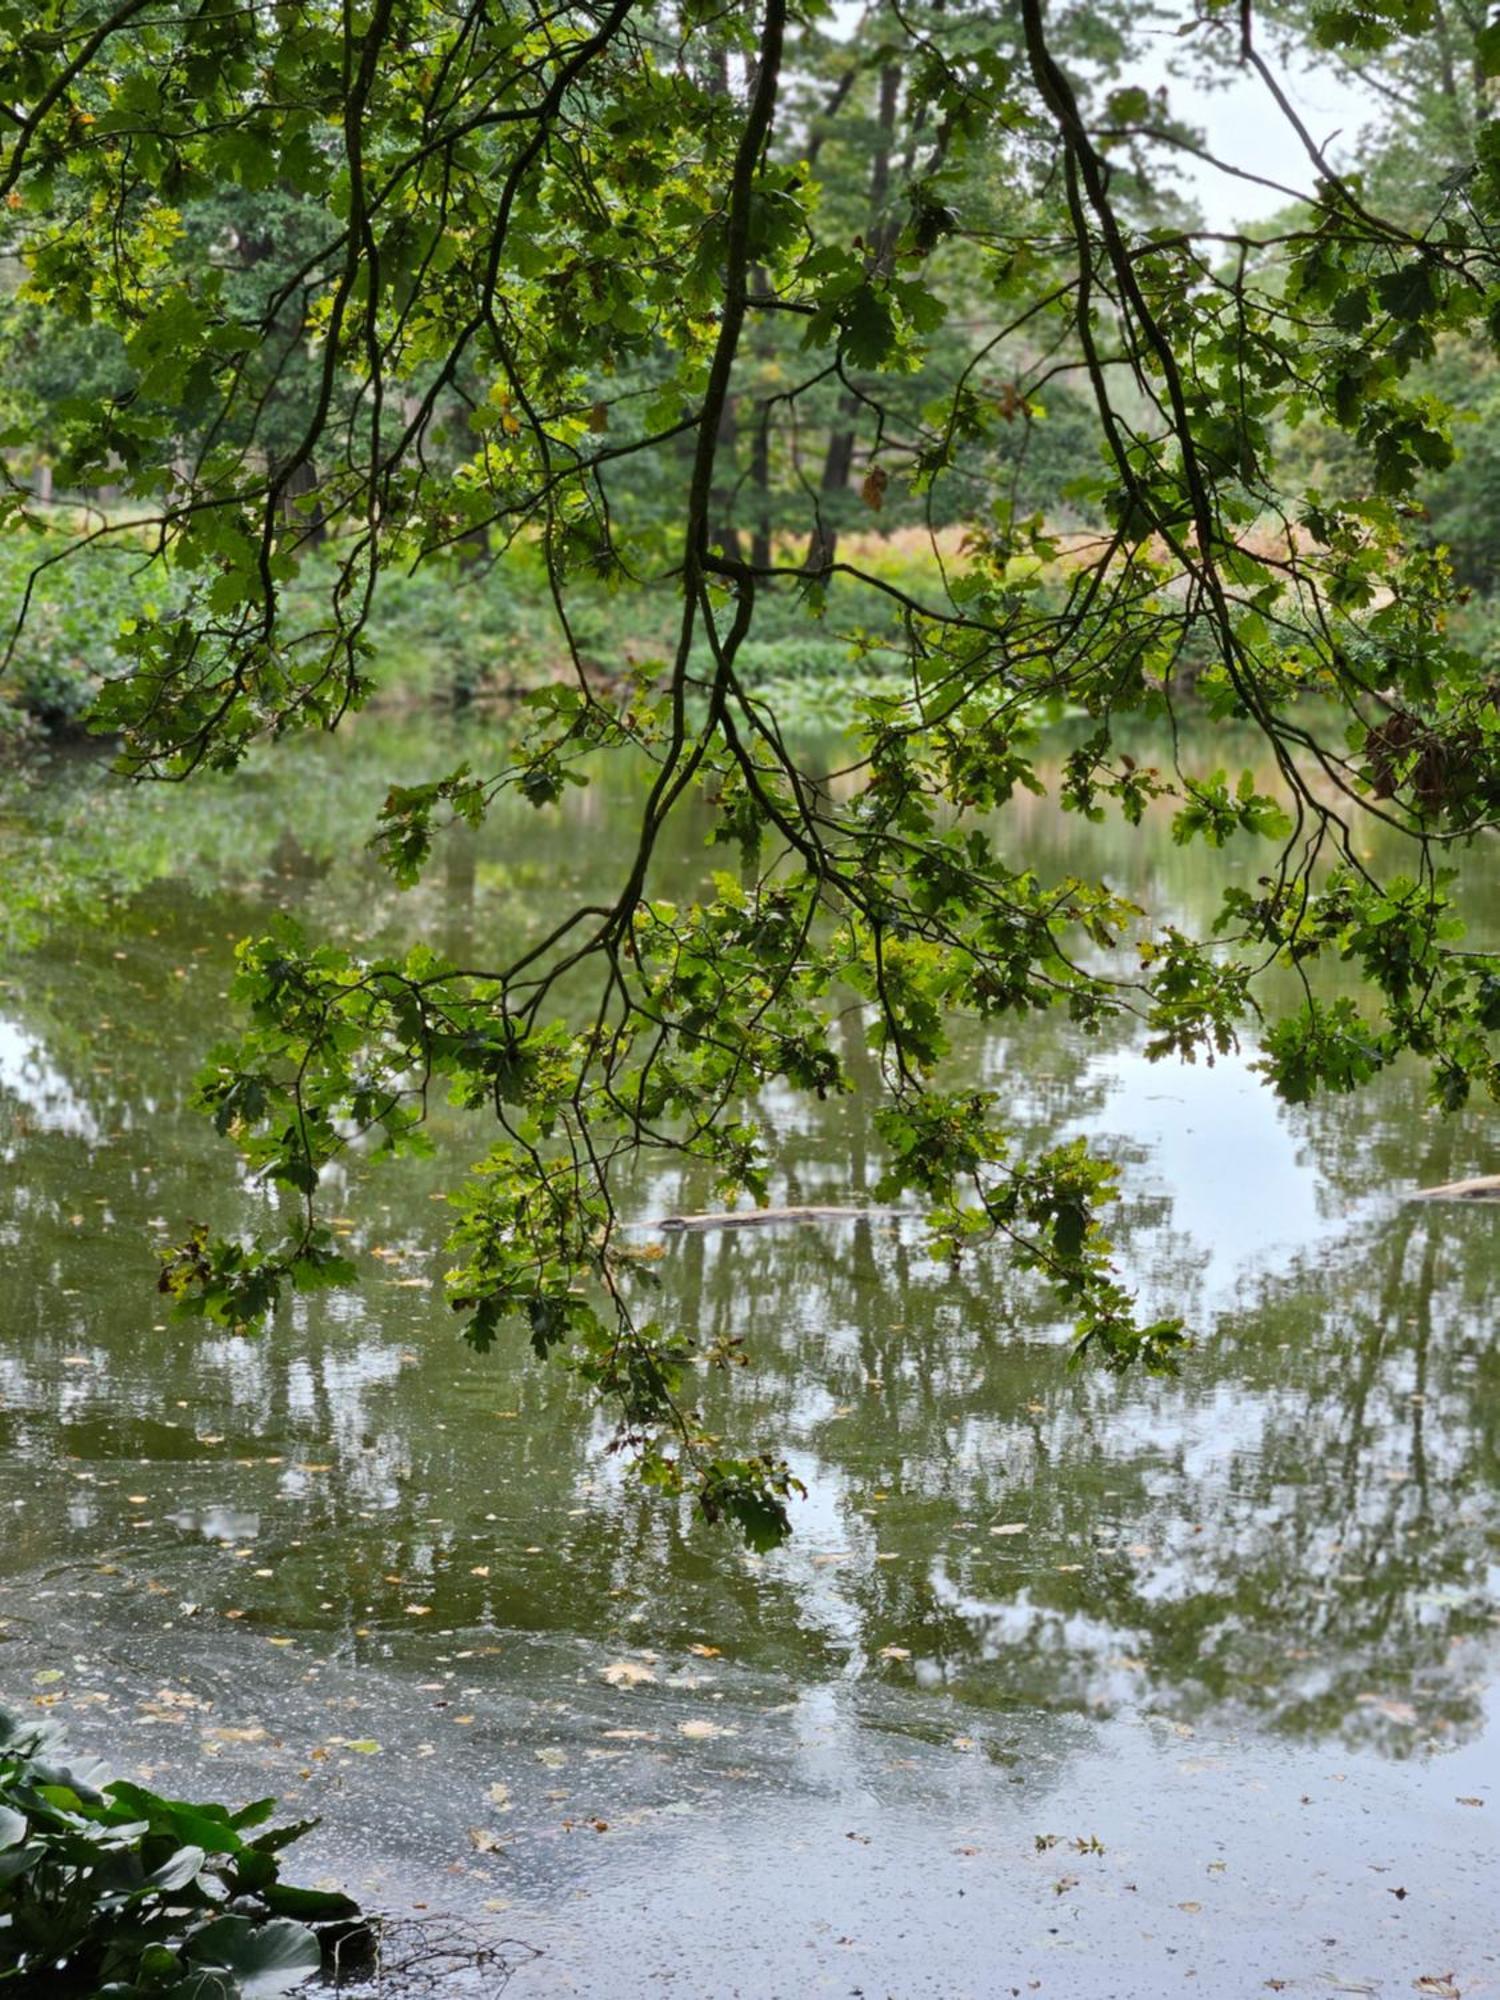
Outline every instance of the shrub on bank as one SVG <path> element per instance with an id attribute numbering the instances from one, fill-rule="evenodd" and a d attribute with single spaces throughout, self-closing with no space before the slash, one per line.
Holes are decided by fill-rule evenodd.
<path id="1" fill-rule="evenodd" d="M 0 1707 L 0 1988 L 49 2000 L 272 2000 L 302 1986 L 320 1970 L 329 1936 L 348 1932 L 358 1908 L 343 1895 L 291 1887 L 280 1881 L 280 1854 L 314 1822 L 270 1827 L 276 1801 L 267 1798 L 233 1812 L 223 1806 L 166 1800 L 136 1784 L 110 1779 L 94 1760 L 74 1756 L 54 1723 L 25 1719 Z"/>

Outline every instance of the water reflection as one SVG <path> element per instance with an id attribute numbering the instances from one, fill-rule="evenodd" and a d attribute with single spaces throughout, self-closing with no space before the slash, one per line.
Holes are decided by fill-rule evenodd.
<path id="1" fill-rule="evenodd" d="M 416 896 L 396 898 L 350 836 L 382 780 L 451 762 L 451 746 L 366 726 L 337 757 L 303 748 L 237 786 L 100 797 L 94 771 L 66 768 L 25 802 L 56 863 L 98 860 L 69 905 L 33 910 L 29 953 L 12 961 L 0 1034 L 0 1119 L 8 1171 L 0 1203 L 0 1581 L 103 1570 L 97 1613 L 122 1631 L 159 1626 L 162 1601 L 235 1633 L 305 1640 L 350 1663 L 412 1659 L 419 1631 L 652 1646 L 675 1658 L 706 1639 L 746 1672 L 785 1677 L 811 1717 L 819 1688 L 852 1690 L 796 1754 L 818 1761 L 856 1717 L 923 1735 L 939 1701 L 1002 1749 L 1009 1718 L 1152 1714 L 1173 1727 L 1232 1726 L 1402 1755 L 1475 1737 L 1494 1668 L 1498 1378 L 1490 1302 L 1500 1252 L 1490 1214 L 1402 1204 L 1406 1188 L 1489 1166 L 1479 1122 L 1431 1120 L 1416 1075 L 1398 1072 L 1361 1098 L 1289 1113 L 1262 1093 L 1242 1062 L 1197 1069 L 1146 1065 L 1123 1024 L 1086 1043 L 1050 1021 L 970 1050 L 1036 1134 L 1089 1130 L 1129 1160 L 1123 1251 L 1149 1298 L 1192 1311 L 1204 1337 L 1176 1383 L 1070 1373 L 1053 1308 L 996 1262 L 940 1267 L 901 1221 L 682 1237 L 664 1262 L 673 1301 L 705 1334 L 742 1336 L 757 1366 L 702 1395 L 737 1438 L 787 1437 L 811 1493 L 792 1550 L 758 1563 L 636 1496 L 603 1454 L 600 1424 L 569 1385 L 506 1354 L 478 1363 L 456 1343 L 440 1302 L 437 1188 L 475 1135 L 440 1122 L 440 1157 L 336 1194 L 370 1277 L 358 1299 L 297 1300 L 264 1339 L 215 1339 L 157 1320 L 150 1282 L 152 1236 L 190 1216 L 223 1227 L 246 1212 L 227 1154 L 183 1107 L 192 1071 L 219 1029 L 232 940 L 284 906 L 353 936 L 420 929 L 464 957 L 525 932 L 615 853 L 631 797 L 591 790 L 559 816 L 507 817 L 454 843 Z M 778 1200 L 858 1200 L 878 1171 L 862 1104 L 764 1106 L 783 1144 Z M 1201 922 L 1215 889 L 1159 825 L 1115 860 L 1115 878 Z M 1102 835 L 1026 806 L 1030 860 L 1059 872 L 1098 862 Z M 660 1172 L 638 1188 L 643 1217 L 693 1206 L 702 1191 Z M 665 864 L 680 890 L 710 864 L 691 826 Z"/>

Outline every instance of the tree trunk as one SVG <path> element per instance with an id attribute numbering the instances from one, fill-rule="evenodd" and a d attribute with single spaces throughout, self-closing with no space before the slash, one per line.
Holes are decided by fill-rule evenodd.
<path id="1" fill-rule="evenodd" d="M 811 574 L 827 569 L 837 556 L 838 522 L 824 517 L 821 503 L 847 493 L 853 465 L 857 435 L 856 422 L 860 407 L 856 398 L 847 392 L 840 397 L 836 416 L 828 439 L 819 485 L 819 518 L 809 543 L 803 567 Z M 886 211 L 889 194 L 891 154 L 902 73 L 897 65 L 887 64 L 879 71 L 877 133 L 871 168 L 867 241 L 872 274 L 881 267 L 894 238 L 894 229 Z"/>
<path id="2" fill-rule="evenodd" d="M 757 571 L 769 568 L 772 557 L 772 536 L 770 506 L 770 414 L 768 405 L 759 412 L 751 440 L 750 479 L 754 494 L 754 513 L 751 539 L 750 562 Z"/>
<path id="3" fill-rule="evenodd" d="M 710 538 L 718 543 L 726 556 L 736 561 L 741 559 L 741 543 L 734 519 L 738 430 L 737 397 L 732 393 L 725 396 L 718 421 L 709 517 Z M 708 52 L 706 86 L 713 96 L 728 96 L 730 83 L 727 48 L 719 43 Z M 754 75 L 749 78 L 749 88 L 753 94 Z"/>
<path id="4" fill-rule="evenodd" d="M 325 541 L 327 533 L 326 517 L 320 499 L 308 513 L 294 505 L 297 499 L 317 492 L 318 482 L 315 465 L 310 457 L 293 468 L 283 493 L 283 515 L 288 524 L 302 529 L 310 546 L 319 546 Z"/>

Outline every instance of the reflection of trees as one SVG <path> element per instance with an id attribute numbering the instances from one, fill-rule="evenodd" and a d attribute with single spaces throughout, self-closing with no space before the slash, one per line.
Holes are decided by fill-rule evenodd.
<path id="1" fill-rule="evenodd" d="M 574 1631 L 668 1649 L 705 1637 L 745 1663 L 807 1675 L 856 1666 L 920 1678 L 984 1709 L 1148 1699 L 1180 1720 L 1245 1707 L 1289 1730 L 1411 1740 L 1406 1702 L 1430 1729 L 1465 1733 L 1477 1722 L 1462 1643 L 1483 1633 L 1484 1504 L 1497 1479 L 1496 1387 L 1473 1258 L 1457 1254 L 1446 1210 L 1407 1208 L 1356 1227 L 1332 1255 L 1265 1276 L 1208 1334 L 1177 1385 L 1063 1374 L 1060 1337 L 1036 1296 L 987 1262 L 953 1273 L 927 1259 L 909 1230 L 883 1223 L 687 1237 L 666 1260 L 669 1299 L 705 1334 L 742 1333 L 757 1367 L 703 1390 L 710 1416 L 731 1401 L 737 1434 L 790 1433 L 815 1487 L 814 1523 L 788 1557 L 754 1566 L 637 1498 L 607 1473 L 584 1400 L 514 1356 L 472 1362 L 451 1341 L 431 1293 L 374 1289 L 356 1304 L 306 1306 L 256 1343 L 153 1335 L 121 1303 L 108 1243 L 79 1244 L 65 1260 L 27 1224 L 2 1299 L 8 1328 L 47 1278 L 82 1290 L 8 1351 L 0 1373 L 0 1442 L 24 1508 L 6 1542 L 6 1569 L 124 1549 L 181 1595 L 283 1630 L 342 1630 L 356 1653 L 410 1628 L 406 1603 L 430 1604 L 428 1630 Z M 254 1566 L 215 1551 L 197 1526 L 131 1541 L 122 1495 L 136 1490 L 193 1524 L 223 1504 L 260 1517 Z M 431 1243 L 431 1168 L 402 1168 L 381 1243 Z M 876 1663 L 891 1644 L 911 1651 L 912 1667 Z M 165 1379 L 190 1409 L 163 1403 Z"/>
<path id="2" fill-rule="evenodd" d="M 637 1496 L 615 1474 L 584 1398 L 513 1349 L 480 1363 L 454 1342 L 437 1294 L 404 1283 L 436 1272 L 443 1216 L 430 1200 L 476 1137 L 441 1117 L 437 1162 L 408 1162 L 346 1201 L 358 1248 L 388 1251 L 360 1299 L 302 1302 L 256 1343 L 153 1330 L 152 1218 L 244 1216 L 222 1146 L 183 1106 L 190 1077 L 219 1030 L 231 943 L 285 903 L 318 927 L 426 935 L 463 957 L 542 920 L 560 896 L 607 877 L 633 809 L 627 794 L 582 793 L 564 814 L 506 815 L 448 847 L 428 886 L 401 900 L 351 842 L 388 739 L 374 731 L 327 791 L 287 774 L 120 808 L 109 930 L 62 919 L 20 966 L 5 1003 L 78 1118 L 17 1120 L 0 1205 L 0 1499 L 8 1508 L 0 1569 L 13 1575 L 102 1552 L 190 1600 L 284 1630 L 335 1631 L 355 1655 L 413 1630 L 405 1605 L 430 1606 L 422 1631 L 562 1632 L 671 1649 L 704 1638 L 744 1663 L 806 1676 L 852 1670 L 918 1678 L 980 1708 L 1149 1701 L 1179 1720 L 1243 1708 L 1288 1731 L 1358 1735 L 1401 1747 L 1417 1727 L 1461 1735 L 1477 1725 L 1467 1657 L 1484 1632 L 1482 1540 L 1496 1482 L 1497 1363 L 1487 1339 L 1493 1215 L 1395 1205 L 1393 1191 L 1495 1162 L 1477 1151 L 1479 1125 L 1425 1120 L 1420 1077 L 1404 1069 L 1362 1096 L 1287 1113 L 1342 1230 L 1316 1254 L 1249 1278 L 1172 1384 L 1067 1373 L 1050 1303 L 991 1256 L 948 1271 L 893 1222 L 684 1236 L 663 1259 L 667 1303 L 706 1339 L 743 1335 L 756 1367 L 701 1386 L 707 1416 L 746 1441 L 788 1435 L 815 1493 L 792 1551 L 759 1565 Z M 1047 1017 L 991 1037 L 960 1030 L 960 1061 L 1002 1091 L 1027 1136 L 1107 1122 L 1124 1022 L 1087 1042 Z M 817 1106 L 778 1096 L 760 1107 L 777 1140 L 779 1200 L 860 1200 L 879 1174 L 862 1097 Z M 1128 1173 L 1119 1235 L 1129 1260 L 1160 1293 L 1193 1291 L 1205 1249 L 1173 1229 L 1171 1192 Z M 1111 872 L 1125 890 L 1164 897 L 1201 924 L 1212 896 L 1199 856 L 1174 847 L 1159 817 Z M 1029 861 L 1053 874 L 1097 865 L 1110 833 L 1037 811 L 1023 829 Z M 704 1189 L 657 1169 L 636 1190 L 646 1217 L 700 1205 Z M 687 826 L 662 883 L 682 895 L 715 858 Z M 840 1029 L 850 1072 L 868 1082 L 869 1057 L 852 1014 Z M 152 1531 L 130 1530 L 128 1493 L 149 1494 Z M 255 1521 L 253 1560 L 219 1538 Z"/>
<path id="3" fill-rule="evenodd" d="M 1495 1364 L 1486 1314 L 1464 1295 L 1449 1219 L 1439 1210 L 1411 1206 L 1352 1235 L 1328 1269 L 1299 1269 L 1274 1282 L 1220 1330 L 1228 1363 L 1244 1379 L 1274 1354 L 1284 1368 L 1255 1387 L 1264 1412 L 1257 1452 L 1231 1488 L 1231 1534 L 1206 1538 L 1193 1572 L 1210 1575 L 1223 1612 L 1199 1639 L 1204 1686 L 1237 1689 L 1296 1729 L 1389 1730 L 1389 1702 L 1411 1705 L 1434 1733 L 1467 1732 L 1478 1725 L 1478 1698 L 1460 1642 L 1487 1633 L 1485 1504 L 1500 1474 L 1493 1397 Z M 1324 1335 L 1314 1346 L 1307 1341 L 1309 1322 Z"/>
<path id="4" fill-rule="evenodd" d="M 849 1521 L 901 1554 L 899 1565 L 861 1564 L 847 1579 L 866 1641 L 908 1646 L 925 1674 L 977 1703 L 1091 1704 L 1145 1696 L 1179 1718 L 1231 1703 L 1288 1730 L 1412 1743 L 1414 1727 L 1441 1736 L 1470 1733 L 1480 1720 L 1468 1648 L 1487 1633 L 1485 1506 L 1498 1478 L 1493 1358 L 1481 1301 L 1470 1296 L 1441 1211 L 1409 1207 L 1351 1234 L 1335 1254 L 1268 1277 L 1213 1330 L 1182 1385 L 1118 1388 L 1088 1377 L 1058 1384 L 1055 1353 L 1019 1320 L 1010 1342 L 977 1328 L 963 1291 L 897 1258 L 887 1266 L 911 1326 L 845 1336 L 860 1303 L 835 1256 L 810 1273 L 801 1333 L 761 1362 L 779 1381 L 768 1410 L 795 1423 L 800 1382 L 817 1375 L 854 1416 L 812 1426 L 823 1475 L 840 1478 Z M 775 1346 L 775 1327 L 751 1305 L 756 1283 L 744 1249 L 727 1247 L 710 1291 L 763 1348 Z M 995 1520 L 1027 1523 L 1025 1538 L 990 1538 Z M 823 1370 L 808 1355 L 810 1329 L 823 1329 Z"/>

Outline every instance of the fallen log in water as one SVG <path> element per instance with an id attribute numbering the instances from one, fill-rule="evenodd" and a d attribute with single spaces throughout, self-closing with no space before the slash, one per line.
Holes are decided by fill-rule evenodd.
<path id="1" fill-rule="evenodd" d="M 1470 1178 L 1415 1191 L 1410 1198 L 1422 1200 L 1500 1201 L 1500 1174 Z"/>
<path id="2" fill-rule="evenodd" d="M 913 1211 L 890 1207 L 804 1205 L 774 1208 L 758 1208 L 725 1212 L 666 1216 L 654 1226 L 674 1230 L 703 1230 L 797 1222 L 811 1222 L 893 1218 Z"/>

